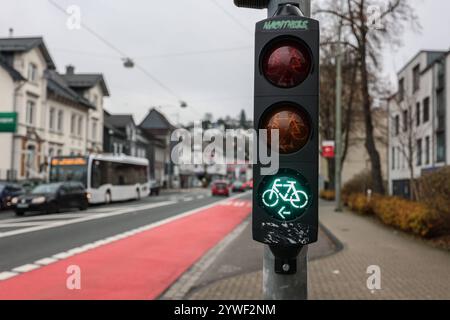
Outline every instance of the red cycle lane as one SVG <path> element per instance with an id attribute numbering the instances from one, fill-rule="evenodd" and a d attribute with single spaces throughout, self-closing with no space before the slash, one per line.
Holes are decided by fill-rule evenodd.
<path id="1" fill-rule="evenodd" d="M 221 203 L 160 226 L 68 258 L 0 282 L 0 299 L 133 299 L 155 299 L 191 266 L 244 220 L 250 213 L 249 201 L 237 199 L 226 203 Z M 69 290 L 66 284 L 68 277 L 67 268 L 72 265 L 79 266 L 81 273 L 81 289 Z"/>

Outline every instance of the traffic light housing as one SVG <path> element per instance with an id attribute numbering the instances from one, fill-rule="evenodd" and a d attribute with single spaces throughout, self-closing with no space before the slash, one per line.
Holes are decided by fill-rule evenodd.
<path id="1" fill-rule="evenodd" d="M 297 10 L 280 7 L 278 14 L 271 18 L 256 23 L 255 54 L 254 126 L 256 130 L 268 129 L 267 139 L 258 133 L 258 157 L 254 166 L 253 219 L 253 240 L 269 245 L 274 253 L 286 251 L 286 248 L 292 248 L 294 253 L 301 246 L 316 242 L 318 234 L 318 211 L 319 107 L 319 42 L 320 34 L 318 21 L 296 14 Z M 270 132 L 274 129 L 279 129 L 279 170 L 273 175 L 262 175 L 261 170 L 264 166 L 260 159 L 260 143 L 270 145 L 272 138 Z"/>

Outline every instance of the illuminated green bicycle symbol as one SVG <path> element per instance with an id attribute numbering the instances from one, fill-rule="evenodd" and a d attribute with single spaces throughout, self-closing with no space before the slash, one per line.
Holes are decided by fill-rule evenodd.
<path id="1" fill-rule="evenodd" d="M 284 220 L 287 220 L 287 216 L 295 215 L 292 211 L 297 211 L 306 208 L 310 200 L 308 195 L 305 191 L 296 189 L 297 181 L 286 177 L 275 179 L 270 189 L 263 192 L 262 199 L 263 204 L 268 208 L 277 208 L 276 214 Z M 283 194 L 279 189 L 286 190 Z"/>

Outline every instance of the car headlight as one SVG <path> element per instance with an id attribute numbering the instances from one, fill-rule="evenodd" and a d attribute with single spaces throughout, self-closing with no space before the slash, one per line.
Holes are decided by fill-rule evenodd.
<path id="1" fill-rule="evenodd" d="M 14 205 L 18 203 L 18 198 L 16 197 L 14 197 L 11 201 L 12 204 Z"/>
<path id="2" fill-rule="evenodd" d="M 37 197 L 39 198 L 34 198 L 32 201 L 33 204 L 41 204 L 46 202 L 46 198 L 44 197 Z"/>

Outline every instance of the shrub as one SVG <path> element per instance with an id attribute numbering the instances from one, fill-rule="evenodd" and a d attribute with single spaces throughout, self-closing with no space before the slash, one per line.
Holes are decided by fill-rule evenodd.
<path id="1" fill-rule="evenodd" d="M 372 212 L 372 200 L 369 200 L 367 196 L 365 194 L 359 193 L 356 193 L 349 195 L 347 199 L 347 204 L 349 208 L 353 211 L 357 213 L 366 215 L 367 214 L 371 214 Z"/>
<path id="2" fill-rule="evenodd" d="M 450 166 L 448 166 L 429 174 L 423 175 L 418 182 L 418 199 L 429 207 L 434 209 L 437 213 L 441 222 L 441 230 L 438 230 L 440 234 L 450 234 Z"/>
<path id="3" fill-rule="evenodd" d="M 321 190 L 320 193 L 319 197 L 325 200 L 330 201 L 331 201 L 335 200 L 335 191 L 333 190 Z"/>
<path id="4" fill-rule="evenodd" d="M 352 177 L 352 179 L 345 183 L 342 189 L 342 197 L 345 204 L 348 204 L 349 199 L 350 195 L 355 194 L 365 194 L 367 190 L 372 187 L 372 179 L 370 171 L 364 171 Z"/>
<path id="5" fill-rule="evenodd" d="M 374 214 L 384 223 L 402 230 L 408 232 L 424 237 L 430 237 L 436 235 L 440 227 L 440 220 L 435 210 L 422 203 L 414 202 L 394 197 L 375 197 L 371 204 L 372 209 Z"/>

